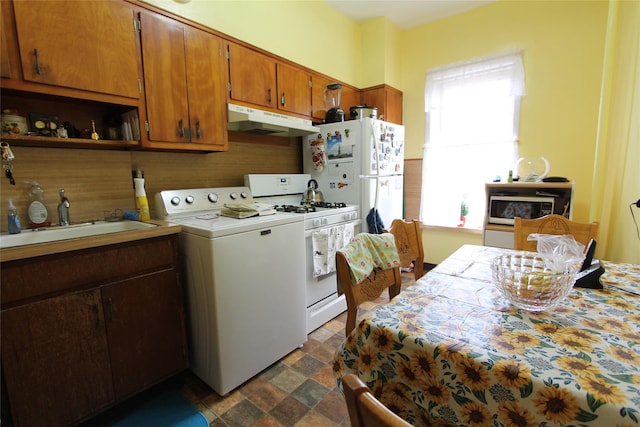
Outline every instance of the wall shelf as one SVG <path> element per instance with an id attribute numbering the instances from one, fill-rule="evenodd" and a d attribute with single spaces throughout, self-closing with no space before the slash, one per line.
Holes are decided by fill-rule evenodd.
<path id="1" fill-rule="evenodd" d="M 552 194 L 557 198 L 554 207 L 554 213 L 565 216 L 571 220 L 572 214 L 573 182 L 560 183 L 554 182 L 547 183 L 543 182 L 514 182 L 512 183 L 487 183 L 485 186 L 487 210 L 486 208 L 483 235 L 483 244 L 487 246 L 510 248 L 514 248 L 513 225 L 489 223 L 490 197 L 499 195 L 528 197 L 545 196 L 539 192 Z"/>

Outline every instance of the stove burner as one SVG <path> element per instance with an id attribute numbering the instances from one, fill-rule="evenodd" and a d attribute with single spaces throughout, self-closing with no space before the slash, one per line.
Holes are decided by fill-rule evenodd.
<path id="1" fill-rule="evenodd" d="M 346 203 L 317 202 L 310 203 L 302 202 L 300 205 L 275 205 L 274 207 L 277 211 L 281 212 L 296 213 L 310 213 L 317 212 L 317 210 L 321 208 L 328 209 L 332 209 L 343 208 L 347 206 Z"/>
<path id="2" fill-rule="evenodd" d="M 287 205 L 276 205 L 275 207 L 276 211 L 284 212 L 303 213 L 307 213 L 316 212 L 316 208 L 313 206 L 307 206 Z"/>
<path id="3" fill-rule="evenodd" d="M 347 206 L 346 203 L 340 202 L 313 202 L 306 204 L 314 207 L 325 208 L 333 209 L 338 208 L 343 208 Z"/>

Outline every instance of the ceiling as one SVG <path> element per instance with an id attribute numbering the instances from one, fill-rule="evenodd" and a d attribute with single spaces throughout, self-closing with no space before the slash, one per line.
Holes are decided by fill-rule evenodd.
<path id="1" fill-rule="evenodd" d="M 324 0 L 344 15 L 358 22 L 384 16 L 402 30 L 406 30 L 453 15 L 490 3 L 496 0 Z"/>

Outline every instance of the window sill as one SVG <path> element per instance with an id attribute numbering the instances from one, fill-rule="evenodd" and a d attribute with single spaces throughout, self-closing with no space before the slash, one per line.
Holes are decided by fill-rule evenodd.
<path id="1" fill-rule="evenodd" d="M 440 226 L 434 225 L 424 225 L 424 223 L 421 227 L 422 229 L 429 230 L 445 231 L 458 232 L 479 235 L 483 233 L 482 228 L 457 227 Z"/>

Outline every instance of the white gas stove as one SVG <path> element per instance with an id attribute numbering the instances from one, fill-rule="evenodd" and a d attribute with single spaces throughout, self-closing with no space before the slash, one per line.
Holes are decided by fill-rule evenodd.
<path id="1" fill-rule="evenodd" d="M 335 250 L 344 243 L 348 243 L 349 236 L 357 234 L 360 230 L 359 206 L 346 204 L 339 201 L 329 201 L 313 204 L 302 203 L 302 198 L 309 185 L 310 174 L 253 174 L 245 176 L 245 184 L 250 190 L 256 201 L 273 204 L 278 212 L 302 216 L 304 221 L 305 273 L 307 333 L 311 332 L 346 310 L 346 300 L 344 295 L 337 295 L 337 277 L 335 271 Z M 334 243 L 323 246 L 318 244 L 328 240 Z"/>

